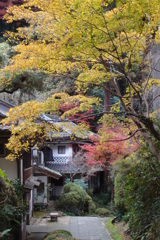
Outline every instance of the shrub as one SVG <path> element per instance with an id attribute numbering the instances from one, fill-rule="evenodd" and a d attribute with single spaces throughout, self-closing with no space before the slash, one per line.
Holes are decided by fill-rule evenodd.
<path id="1" fill-rule="evenodd" d="M 55 231 L 48 233 L 45 235 L 44 240 L 75 240 L 75 238 L 73 238 L 71 233 L 69 231 L 63 230 L 55 230 Z"/>
<path id="2" fill-rule="evenodd" d="M 99 194 L 95 194 L 93 197 L 93 200 L 98 208 L 100 208 L 98 207 L 102 208 L 108 205 L 111 199 L 109 193 L 101 192 Z"/>
<path id="3" fill-rule="evenodd" d="M 86 190 L 87 188 L 88 190 L 88 183 L 85 182 L 84 179 L 74 179 L 74 183 L 82 187 L 82 188 Z"/>
<path id="4" fill-rule="evenodd" d="M 120 220 L 122 217 L 127 211 L 125 203 L 125 198 L 126 198 L 125 194 L 125 190 L 128 177 L 132 170 L 132 169 L 136 164 L 135 156 L 133 154 L 132 157 L 129 157 L 125 159 L 120 159 L 113 164 L 113 167 L 112 174 L 114 178 L 114 200 L 116 217 Z"/>
<path id="5" fill-rule="evenodd" d="M 71 182 L 64 185 L 63 192 L 61 198 L 60 198 L 57 206 L 65 211 L 73 213 L 76 215 L 82 215 L 86 212 L 92 213 L 95 209 L 95 206 L 92 200 L 92 199 L 83 188 L 76 184 Z"/>
<path id="6" fill-rule="evenodd" d="M 117 209 L 121 210 L 122 216 L 124 213 L 123 220 L 128 221 L 132 239 L 137 240 L 141 239 L 150 240 L 158 240 L 160 236 L 159 230 L 160 228 L 160 184 L 159 186 L 160 178 L 160 165 L 150 152 L 146 145 L 145 147 L 143 144 L 143 148 L 139 149 L 136 154 L 132 156 L 133 162 L 130 161 L 131 157 L 124 160 L 116 164 L 115 179 L 115 204 Z"/>
<path id="7" fill-rule="evenodd" d="M 95 211 L 95 212 L 98 216 L 105 217 L 109 216 L 111 214 L 110 210 L 109 210 L 105 208 L 97 208 Z"/>
<path id="8" fill-rule="evenodd" d="M 160 180 L 160 168 L 159 164 L 154 158 L 150 156 L 150 158 L 145 161 L 141 160 L 132 170 L 131 174 L 128 176 L 128 180 L 126 184 L 125 193 L 126 198 L 125 201 L 125 205 L 127 209 L 130 216 L 129 221 L 129 225 L 132 232 L 133 239 L 137 239 L 158 240 L 160 236 L 159 230 L 160 228 L 160 188 L 159 184 Z"/>
<path id="9" fill-rule="evenodd" d="M 85 203 L 86 201 L 85 206 L 87 206 L 88 210 L 88 211 L 90 214 L 94 213 L 94 212 L 96 208 L 96 207 L 91 197 L 87 194 L 85 198 Z"/>
<path id="10" fill-rule="evenodd" d="M 24 210 L 24 206 L 22 205 L 23 187 L 20 183 L 18 179 L 10 180 L 8 178 L 6 174 L 0 169 L 0 233 L 0 237 L 2 240 L 6 239 L 9 240 L 13 240 L 17 239 L 17 235 L 19 234 L 22 215 Z"/>
<path id="11" fill-rule="evenodd" d="M 82 179 L 73 179 L 73 181 L 72 182 L 82 187 L 83 189 L 88 190 L 88 184 L 85 180 L 81 178 Z M 68 178 L 65 179 L 65 184 L 69 183 L 72 181 Z"/>

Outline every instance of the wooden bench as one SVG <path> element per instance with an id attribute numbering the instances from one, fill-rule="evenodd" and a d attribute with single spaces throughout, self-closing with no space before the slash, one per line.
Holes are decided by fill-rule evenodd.
<path id="1" fill-rule="evenodd" d="M 57 221 L 58 219 L 58 213 L 50 213 L 50 221 L 52 222 L 53 221 Z"/>

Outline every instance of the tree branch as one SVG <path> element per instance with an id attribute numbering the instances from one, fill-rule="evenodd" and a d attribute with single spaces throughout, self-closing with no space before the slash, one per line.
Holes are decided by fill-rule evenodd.
<path id="1" fill-rule="evenodd" d="M 126 141 L 132 138 L 135 134 L 143 129 L 144 130 L 146 129 L 142 128 L 140 129 L 138 129 L 128 137 L 123 139 L 114 139 L 104 141 L 106 140 L 103 141 L 105 142 L 117 142 Z"/>

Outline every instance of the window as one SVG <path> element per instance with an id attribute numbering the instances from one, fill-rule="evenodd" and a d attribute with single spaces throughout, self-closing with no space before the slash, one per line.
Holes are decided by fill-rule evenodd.
<path id="1" fill-rule="evenodd" d="M 65 154 L 66 152 L 66 146 L 58 146 L 58 154 Z"/>

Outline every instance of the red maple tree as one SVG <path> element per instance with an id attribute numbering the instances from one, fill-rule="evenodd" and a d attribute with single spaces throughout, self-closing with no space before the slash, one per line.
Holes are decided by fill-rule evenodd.
<path id="1" fill-rule="evenodd" d="M 132 153 L 133 151 L 137 149 L 138 145 L 137 143 L 132 140 L 134 139 L 125 140 L 126 138 L 125 134 L 122 131 L 122 127 L 118 124 L 113 127 L 109 127 L 107 128 L 103 126 L 100 127 L 100 131 L 102 135 L 94 135 L 90 137 L 92 144 L 87 144 L 81 147 L 85 152 L 86 161 L 87 165 L 91 166 L 95 165 L 99 166 L 100 165 L 104 167 L 105 167 L 111 164 L 117 159 L 120 157 L 125 157 Z"/>
<path id="2" fill-rule="evenodd" d="M 93 113 L 93 109 L 89 109 L 88 111 L 84 112 L 80 112 L 76 113 L 73 115 L 71 115 L 67 116 L 68 120 L 72 121 L 78 124 L 79 123 L 84 123 L 92 128 L 91 124 L 95 118 L 94 114 Z M 72 103 L 73 104 L 64 104 L 60 105 L 59 110 L 62 114 L 63 113 L 69 110 L 77 107 L 78 109 L 79 105 L 78 103 L 77 105 Z"/>
<path id="3" fill-rule="evenodd" d="M 18 5 L 22 3 L 24 1 L 22 0 L 8 0 L 4 1 L 0 1 L 0 19 L 3 19 L 3 17 L 5 14 L 8 7 L 14 5 Z"/>

